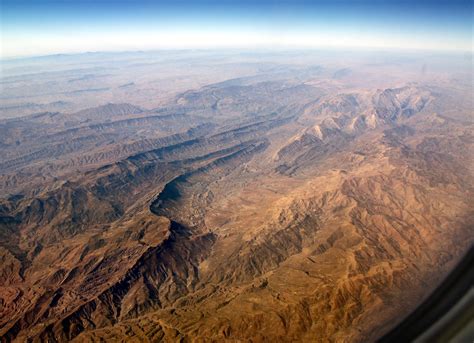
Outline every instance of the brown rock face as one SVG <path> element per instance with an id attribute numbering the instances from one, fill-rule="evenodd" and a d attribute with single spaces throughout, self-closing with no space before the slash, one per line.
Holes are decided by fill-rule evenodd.
<path id="1" fill-rule="evenodd" d="M 353 67 L 346 72 L 318 69 L 317 79 L 311 69 L 280 67 L 290 69 L 216 83 L 178 94 L 154 111 L 124 103 L 108 104 L 67 114 L 45 113 L 1 121 L 0 188 L 4 195 L 0 200 L 0 335 L 3 341 L 146 341 L 361 342 L 374 341 L 416 307 L 442 279 L 473 243 L 474 211 L 470 200 L 474 198 L 474 128 L 471 105 L 463 100 L 466 93 L 428 81 L 383 87 L 361 86 Z"/>

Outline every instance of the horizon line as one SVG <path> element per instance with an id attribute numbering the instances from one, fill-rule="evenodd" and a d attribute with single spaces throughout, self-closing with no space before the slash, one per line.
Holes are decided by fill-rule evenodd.
<path id="1" fill-rule="evenodd" d="M 259 47 L 241 46 L 222 46 L 218 47 L 166 47 L 146 49 L 115 49 L 99 50 L 61 51 L 42 54 L 25 54 L 6 56 L 0 55 L 0 61 L 6 62 L 11 61 L 26 59 L 43 58 L 65 56 L 72 56 L 90 54 L 109 54 L 132 53 L 150 53 L 163 51 L 172 52 L 213 51 L 280 51 L 329 51 L 333 50 L 350 52 L 349 51 L 389 52 L 395 51 L 409 53 L 437 53 L 460 54 L 469 54 L 472 58 L 473 53 L 472 49 L 440 48 L 429 48 L 398 47 L 386 46 L 382 47 L 378 46 L 288 46 L 263 46 Z"/>

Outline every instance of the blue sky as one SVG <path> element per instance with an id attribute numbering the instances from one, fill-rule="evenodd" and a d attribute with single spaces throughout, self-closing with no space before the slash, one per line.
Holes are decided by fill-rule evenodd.
<path id="1" fill-rule="evenodd" d="M 322 48 L 326 47 L 339 48 L 395 48 L 441 50 L 472 50 L 472 2 L 463 0 L 413 1 L 360 0 L 306 1 L 293 0 L 269 1 L 247 1 L 212 0 L 202 1 L 177 0 L 173 1 L 89 0 L 2 0 L 1 5 L 2 56 L 6 57 L 103 50 L 139 50 L 169 48 L 270 47 Z"/>

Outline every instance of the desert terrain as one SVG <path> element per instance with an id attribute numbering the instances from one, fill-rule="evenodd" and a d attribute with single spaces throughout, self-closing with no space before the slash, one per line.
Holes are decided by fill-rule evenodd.
<path id="1" fill-rule="evenodd" d="M 437 286 L 474 242 L 474 121 L 472 56 L 392 52 L 294 51 L 216 51 L 198 50 L 60 55 L 2 61 L 0 85 L 0 335 L 2 342 L 128 341 L 135 342 L 370 342 L 378 339 L 411 312 Z"/>

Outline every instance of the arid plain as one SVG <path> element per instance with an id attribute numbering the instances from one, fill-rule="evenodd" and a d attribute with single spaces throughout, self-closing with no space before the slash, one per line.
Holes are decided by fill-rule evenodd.
<path id="1" fill-rule="evenodd" d="M 434 289 L 474 242 L 474 137 L 472 56 L 391 52 L 297 51 L 195 51 L 92 53 L 5 61 L 2 65 L 0 111 L 0 330 L 1 341 L 95 341 L 298 342 L 373 342 L 411 312 Z"/>

